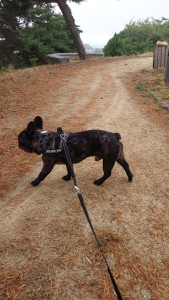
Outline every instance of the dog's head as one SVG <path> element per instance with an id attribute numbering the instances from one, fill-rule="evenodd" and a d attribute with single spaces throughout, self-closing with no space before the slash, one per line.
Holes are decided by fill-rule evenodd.
<path id="1" fill-rule="evenodd" d="M 43 126 L 43 122 L 41 117 L 37 116 L 38 117 L 35 117 L 34 121 L 29 122 L 26 129 L 23 130 L 18 136 L 18 147 L 23 150 L 30 153 L 34 152 L 33 146 L 33 142 L 36 132 L 41 129 L 42 131 Z"/>
<path id="2" fill-rule="evenodd" d="M 41 117 L 37 116 L 38 117 L 35 117 L 34 121 L 29 122 L 26 129 L 23 130 L 18 136 L 18 147 L 23 150 L 30 153 L 42 154 L 43 153 L 48 149 L 54 149 L 59 147 L 60 138 L 60 134 L 63 132 L 61 127 L 57 128 L 57 132 L 55 132 L 47 130 L 43 130 L 43 122 Z"/>

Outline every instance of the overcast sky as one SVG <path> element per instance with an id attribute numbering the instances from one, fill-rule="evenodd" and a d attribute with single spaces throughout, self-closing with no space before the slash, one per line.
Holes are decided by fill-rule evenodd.
<path id="1" fill-rule="evenodd" d="M 108 40 L 114 36 L 114 33 L 118 33 L 132 20 L 137 21 L 140 19 L 145 19 L 149 17 L 153 17 L 159 20 L 161 17 L 165 17 L 169 19 L 169 0 L 86 0 L 80 4 L 69 2 L 67 3 L 71 9 L 74 18 L 76 23 L 80 28 L 83 32 L 81 36 L 83 43 L 87 43 L 93 46 L 103 46 L 107 44 Z"/>

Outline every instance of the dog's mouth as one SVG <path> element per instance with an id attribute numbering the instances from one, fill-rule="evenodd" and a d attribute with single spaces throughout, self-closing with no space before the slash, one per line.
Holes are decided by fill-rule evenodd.
<path id="1" fill-rule="evenodd" d="M 18 143 L 18 147 L 22 150 L 27 153 L 32 153 L 32 149 L 27 149 L 21 145 L 19 144 Z"/>

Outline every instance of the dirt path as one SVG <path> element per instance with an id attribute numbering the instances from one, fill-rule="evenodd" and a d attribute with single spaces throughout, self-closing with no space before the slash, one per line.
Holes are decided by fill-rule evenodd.
<path id="1" fill-rule="evenodd" d="M 168 135 L 167 131 L 151 122 L 141 110 L 130 94 L 123 80 L 126 75 L 143 68 L 150 68 L 152 64 L 152 57 L 139 58 L 117 60 L 88 65 L 85 67 L 72 69 L 72 75 L 68 78 L 58 87 L 50 89 L 47 94 L 48 103 L 42 114 L 46 129 L 56 128 L 60 125 L 66 131 L 76 131 L 95 128 L 121 133 L 125 154 L 135 178 L 132 183 L 128 183 L 127 178 L 123 170 L 119 165 L 115 165 L 111 177 L 100 187 L 96 187 L 92 182 L 102 174 L 102 162 L 95 162 L 94 158 L 90 158 L 75 166 L 75 171 L 79 187 L 83 195 L 91 219 L 113 273 L 118 283 L 121 292 L 125 299 L 167 300 L 169 296 L 167 258 L 169 252 L 168 233 L 168 205 L 169 167 Z M 67 183 L 61 179 L 65 172 L 65 166 L 56 166 L 52 172 L 38 187 L 34 188 L 28 183 L 37 176 L 42 164 L 35 162 L 35 166 L 24 176 L 19 181 L 16 188 L 6 198 L 1 207 L 0 216 L 1 266 L 2 274 L 0 299 L 22 299 L 55 300 L 70 299 L 74 300 L 85 299 L 116 299 L 113 289 L 98 250 L 75 193 L 72 181 Z"/>

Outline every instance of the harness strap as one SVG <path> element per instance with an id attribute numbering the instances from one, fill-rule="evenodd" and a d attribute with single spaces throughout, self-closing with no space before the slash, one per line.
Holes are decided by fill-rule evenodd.
<path id="1" fill-rule="evenodd" d="M 72 162 L 70 156 L 66 142 L 65 137 L 64 139 L 64 134 L 61 134 L 60 136 L 61 138 L 63 147 L 68 165 L 72 177 L 74 182 L 74 186 L 77 192 L 77 195 L 79 199 L 84 212 L 91 229 L 97 244 L 100 251 L 105 264 L 105 265 L 110 277 L 116 293 L 117 295 L 118 300 L 123 300 L 115 280 L 113 276 L 111 271 L 104 254 L 102 250 L 99 242 L 96 235 L 92 224 L 87 210 L 81 193 L 78 187 L 77 186 L 76 178 L 75 175 Z"/>
<path id="2" fill-rule="evenodd" d="M 52 154 L 57 153 L 55 154 L 62 152 L 63 148 L 62 145 L 62 141 L 61 136 L 59 136 L 57 132 L 56 132 L 53 139 L 51 143 L 50 149 L 47 149 L 42 153 L 47 154 Z M 64 135 L 65 140 L 66 142 L 69 136 L 69 132 L 63 132 L 62 135 Z M 58 137 L 59 139 L 59 144 L 57 147 L 58 141 Z M 60 148 L 57 148 L 58 147 Z"/>

